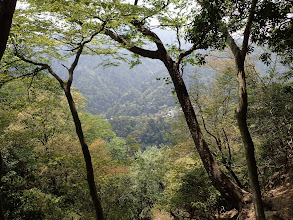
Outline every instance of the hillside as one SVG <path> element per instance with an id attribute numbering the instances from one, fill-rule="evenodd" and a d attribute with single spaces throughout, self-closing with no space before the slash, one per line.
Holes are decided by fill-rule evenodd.
<path id="1" fill-rule="evenodd" d="M 142 63 L 131 69 L 129 64 L 125 62 L 121 62 L 119 66 L 112 66 L 104 67 L 100 65 L 103 61 L 101 57 L 85 55 L 81 57 L 79 64 L 75 72 L 74 87 L 81 91 L 83 95 L 87 100 L 87 109 L 91 114 L 102 115 L 106 118 L 121 116 L 136 116 L 154 114 L 162 110 L 164 111 L 175 107 L 177 101 L 172 92 L 173 86 L 165 81 L 168 76 L 165 67 L 160 61 L 141 58 Z M 203 80 L 207 81 L 212 76 L 213 70 L 206 67 L 195 67 L 189 66 L 185 68 L 184 74 L 185 82 L 189 88 L 192 82 L 191 75 L 197 72 L 205 76 Z M 53 65 L 61 73 L 63 68 L 59 62 Z"/>
<path id="2" fill-rule="evenodd" d="M 122 63 L 118 66 L 113 66 L 105 68 L 98 64 L 102 62 L 98 56 L 84 56 L 81 59 L 75 73 L 74 86 L 80 90 L 87 100 L 87 110 L 91 113 L 96 114 L 100 114 L 107 118 L 120 115 L 135 116 L 146 114 L 153 114 L 163 107 L 173 107 L 175 103 L 171 93 L 171 86 L 167 86 L 163 80 L 156 80 L 156 78 L 167 76 L 164 68 L 159 62 L 145 59 L 143 63 L 131 69 L 127 63 Z"/>
<path id="3" fill-rule="evenodd" d="M 140 58 L 142 63 L 131 68 L 129 63 L 120 61 L 118 66 L 113 65 L 104 67 L 102 63 L 110 57 L 83 55 L 80 59 L 79 63 L 75 71 L 75 78 L 73 83 L 74 87 L 81 91 L 83 95 L 87 100 L 87 109 L 91 114 L 102 115 L 106 118 L 121 116 L 131 116 L 152 115 L 161 111 L 165 111 L 175 107 L 177 99 L 172 93 L 173 87 L 172 83 L 169 84 L 165 79 L 169 76 L 165 67 L 161 61 L 144 58 Z M 209 64 L 201 66 L 195 66 L 187 65 L 184 69 L 184 79 L 188 89 L 195 80 L 191 77 L 195 75 L 204 83 L 209 83 L 214 79 L 217 69 L 221 69 L 225 63 L 220 63 L 224 60 L 230 60 L 231 64 L 234 61 L 228 51 L 222 52 L 213 51 L 210 56 L 206 60 Z M 266 75 L 269 69 L 264 63 L 257 59 L 264 50 L 256 46 L 254 52 L 249 56 L 250 62 L 254 63 L 256 69 L 262 76 Z M 65 62 L 54 62 L 54 68 L 63 73 L 64 69 L 61 64 Z M 285 67 L 279 64 L 277 66 L 281 73 L 285 71 Z M 278 61 L 274 56 L 272 62 Z"/>

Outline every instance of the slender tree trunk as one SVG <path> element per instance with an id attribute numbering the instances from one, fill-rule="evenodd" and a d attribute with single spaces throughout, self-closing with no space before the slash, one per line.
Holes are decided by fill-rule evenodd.
<path id="1" fill-rule="evenodd" d="M 179 102 L 181 106 L 188 126 L 192 137 L 198 152 L 205 168 L 215 188 L 229 201 L 237 208 L 241 207 L 244 200 L 249 199 L 245 197 L 248 193 L 243 190 L 234 183 L 233 183 L 229 177 L 224 174 L 217 163 L 214 159 L 210 150 L 206 142 L 205 141 L 197 120 L 193 107 L 191 103 L 189 95 L 182 77 L 179 71 L 179 67 L 174 63 L 169 59 L 164 62 L 167 68 L 172 79 Z"/>
<path id="2" fill-rule="evenodd" d="M 1 152 L 0 153 L 0 220 L 4 220 L 5 219 L 4 216 L 4 211 L 2 201 L 1 194 L 1 190 L 2 182 L 1 182 L 3 171 L 3 160 Z"/>
<path id="3" fill-rule="evenodd" d="M 255 211 L 256 217 L 257 220 L 265 220 L 264 208 L 262 200 L 261 191 L 258 178 L 257 166 L 255 158 L 255 151 L 254 144 L 251 137 L 247 124 L 247 111 L 248 105 L 247 96 L 246 81 L 245 77 L 244 64 L 238 71 L 239 95 L 239 105 L 236 114 L 238 124 L 241 134 L 243 143 L 244 143 L 246 159 L 248 168 L 248 172 L 250 184 L 252 190 L 252 194 Z"/>
<path id="4" fill-rule="evenodd" d="M 12 21 L 12 19 L 16 4 L 17 0 L 0 0 L 0 61 L 2 57 L 5 50 L 6 46 Z"/>
<path id="5" fill-rule="evenodd" d="M 79 117 L 73 98 L 71 94 L 71 87 L 73 80 L 73 72 L 77 65 L 85 44 L 90 42 L 93 38 L 95 36 L 100 33 L 101 29 L 92 35 L 90 39 L 80 44 L 74 60 L 69 69 L 68 67 L 68 75 L 69 73 L 68 81 L 66 82 L 56 74 L 48 64 L 36 62 L 31 60 L 29 60 L 24 57 L 16 51 L 17 56 L 25 62 L 35 65 L 40 66 L 44 69 L 47 69 L 48 71 L 59 83 L 64 92 L 68 102 L 75 126 L 76 132 L 78 136 L 81 145 L 84 158 L 86 165 L 87 176 L 87 180 L 89 187 L 90 193 L 94 206 L 96 214 L 96 220 L 104 220 L 103 212 L 100 198 L 98 194 L 95 182 L 93 169 L 91 157 L 88 147 L 85 140 L 81 124 Z"/>
<path id="6" fill-rule="evenodd" d="M 93 169 L 91 157 L 89 150 L 84 137 L 82 128 L 78 113 L 73 99 L 70 90 L 70 88 L 66 87 L 67 88 L 63 88 L 70 108 L 73 119 L 75 124 L 76 132 L 78 136 L 81 145 L 84 158 L 85 162 L 86 162 L 87 180 L 89 186 L 90 192 L 94 206 L 96 214 L 96 219 L 99 220 L 104 220 L 102 207 L 101 204 L 100 199 L 98 195 L 96 186 L 94 178 L 94 174 Z"/>
<path id="7" fill-rule="evenodd" d="M 247 117 L 248 101 L 246 84 L 245 65 L 245 59 L 247 51 L 249 38 L 250 34 L 250 29 L 253 19 L 254 12 L 257 1 L 258 0 L 254 0 L 252 4 L 251 10 L 246 27 L 244 33 L 244 38 L 242 46 L 242 50 L 238 47 L 236 43 L 230 34 L 226 32 L 227 37 L 226 41 L 230 48 L 234 56 L 237 70 L 238 74 L 238 93 L 239 99 L 238 108 L 236 111 L 236 116 L 243 143 L 245 148 L 245 152 L 248 169 L 249 180 L 252 192 L 253 203 L 257 220 L 265 220 L 264 210 L 258 178 L 257 166 L 255 158 L 255 153 L 254 144 L 249 131 L 247 124 Z"/>

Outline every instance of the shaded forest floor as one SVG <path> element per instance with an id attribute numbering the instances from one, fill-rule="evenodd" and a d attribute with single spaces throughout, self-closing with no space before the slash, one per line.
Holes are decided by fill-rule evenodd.
<path id="1" fill-rule="evenodd" d="M 271 207 L 272 211 L 268 212 L 268 218 L 270 215 L 270 219 L 277 219 L 292 220 L 293 218 L 293 185 L 292 181 L 286 181 L 283 185 L 269 191 L 266 196 L 265 199 L 266 203 Z"/>
<path id="2" fill-rule="evenodd" d="M 264 198 L 266 213 L 267 220 L 293 220 L 293 178 L 288 175 L 285 175 L 277 177 L 279 182 L 278 186 L 270 187 L 269 191 L 265 192 Z M 253 205 L 252 205 L 246 209 L 242 211 L 241 215 L 238 215 L 238 213 L 235 209 L 218 215 L 215 219 L 247 220 L 255 220 L 254 213 Z M 158 213 L 154 216 L 154 220 L 175 220 L 166 213 Z"/>
<path id="3" fill-rule="evenodd" d="M 268 187 L 267 191 L 264 195 L 263 199 L 265 204 L 265 213 L 267 220 L 292 220 L 293 218 L 293 177 L 287 174 L 285 175 L 279 175 L 275 177 L 275 178 Z M 253 205 L 247 209 L 242 211 L 246 212 L 246 217 L 239 218 L 235 215 L 232 219 L 255 220 Z M 230 219 L 228 218 L 220 218 L 223 219 Z"/>

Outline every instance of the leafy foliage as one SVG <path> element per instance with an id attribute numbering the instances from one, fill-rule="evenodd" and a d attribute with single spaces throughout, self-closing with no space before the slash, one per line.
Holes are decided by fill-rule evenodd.
<path id="1" fill-rule="evenodd" d="M 163 154 L 164 150 L 153 147 L 143 152 L 138 152 L 136 156 L 135 164 L 131 168 L 132 171 L 133 185 L 135 195 L 135 199 L 137 202 L 137 209 L 139 210 L 138 217 L 142 219 L 147 218 L 149 219 L 152 215 L 151 211 L 154 206 L 160 198 L 161 194 L 164 190 L 163 177 L 166 170 L 165 163 L 165 155 Z"/>
<path id="2" fill-rule="evenodd" d="M 283 56 L 283 63 L 288 63 L 292 62 L 293 54 L 293 41 L 292 37 L 293 19 L 290 13 L 292 13 L 292 1 L 282 0 L 284 1 L 275 1 L 268 0 L 264 1 L 261 1 L 256 11 L 255 20 L 258 21 L 254 23 L 252 30 L 252 34 L 251 38 L 252 42 L 256 43 L 260 45 L 267 45 L 273 52 Z"/>
<path id="3" fill-rule="evenodd" d="M 140 21 L 150 28 L 150 18 L 156 17 L 161 26 L 170 28 L 176 36 L 172 40 L 168 34 L 165 40 L 170 41 L 166 48 L 172 57 L 177 57 L 185 48 L 182 38 L 188 28 L 187 39 L 202 49 L 225 49 L 225 31 L 232 33 L 243 28 L 251 1 L 202 1 L 191 10 L 187 5 L 192 5 L 195 1 L 156 1 L 150 0 L 140 1 L 138 6 L 120 1 L 90 1 L 86 0 L 70 1 L 30 1 L 16 12 L 8 49 L 1 64 L 0 93 L 0 142 L 5 164 L 1 192 L 4 199 L 7 219 L 94 219 L 87 187 L 84 166 L 77 140 L 71 134 L 73 126 L 60 89 L 53 79 L 45 76 L 41 68 L 35 68 L 20 61 L 14 54 L 15 47 L 26 56 L 39 61 L 51 63 L 61 74 L 64 70 L 60 64 L 67 65 L 80 42 L 89 38 L 103 25 L 111 29 L 115 29 L 134 45 L 153 48 L 152 39 L 141 35 L 132 23 Z M 216 211 L 221 200 L 219 194 L 212 186 L 192 146 L 187 128 L 179 117 L 162 118 L 167 111 L 175 105 L 168 86 L 170 79 L 165 76 L 161 65 L 153 61 L 141 59 L 137 56 L 121 58 L 122 50 L 117 53 L 108 43 L 107 38 L 98 35 L 83 53 L 89 55 L 84 57 L 74 76 L 76 80 L 75 86 L 82 90 L 87 99 L 87 108 L 91 113 L 102 114 L 110 120 L 104 120 L 101 116 L 93 115 L 85 111 L 85 99 L 76 89 L 74 97 L 80 112 L 83 127 L 92 157 L 95 175 L 99 177 L 98 184 L 106 219 L 151 219 L 155 209 L 165 210 L 175 216 L 207 218 Z M 266 181 L 276 171 L 289 169 L 289 162 L 292 151 L 292 83 L 287 80 L 290 74 L 285 74 L 280 78 L 256 77 L 257 73 L 247 68 L 250 93 L 249 125 L 256 137 L 256 150 L 260 156 L 260 166 Z M 217 72 L 201 68 L 204 81 L 191 86 L 194 105 L 202 119 L 200 123 L 206 127 L 204 135 L 218 161 L 234 170 L 241 181 L 247 188 L 247 171 L 244 167 L 243 152 L 239 146 L 239 133 L 235 126 L 234 112 L 236 100 L 235 72 L 228 61 L 215 64 L 227 67 Z M 266 1 L 257 4 L 256 21 L 252 28 L 252 42 L 262 45 L 283 56 L 283 61 L 289 65 L 292 59 L 292 17 L 288 16 L 292 11 L 292 1 Z M 194 72 L 191 65 L 208 63 L 207 56 L 200 51 L 183 59 L 182 74 Z M 102 70 L 100 64 L 104 58 L 113 67 Z M 262 55 L 262 60 L 270 64 L 270 52 Z M 174 123 L 173 136 L 170 142 L 170 120 Z M 96 54 L 109 54 L 100 59 L 96 58 Z M 194 23 L 191 27 L 186 25 L 192 18 Z M 132 70 L 120 60 L 129 62 Z M 20 77 L 21 81 L 6 83 Z M 154 80 L 161 77 L 166 82 Z M 33 76 L 29 80 L 22 76 Z M 222 19 L 225 14 L 229 19 Z M 114 65 L 120 65 L 118 70 Z M 213 72 L 208 77 L 207 72 Z"/>
<path id="4" fill-rule="evenodd" d="M 259 136 L 259 147 L 261 158 L 261 167 L 263 170 L 264 175 L 266 179 L 275 172 L 284 172 L 287 168 L 288 164 L 290 164 L 290 155 L 292 150 L 290 144 L 292 133 L 291 123 L 292 119 L 292 106 L 291 102 L 292 98 L 292 84 L 293 83 L 277 79 L 274 77 L 268 77 L 260 81 L 257 78 L 251 82 L 253 90 L 258 89 L 258 92 L 252 97 L 251 104 L 251 109 L 249 115 L 252 131 Z"/>
<path id="5" fill-rule="evenodd" d="M 131 117 L 121 116 L 116 118 L 112 118 L 109 122 L 111 123 L 113 130 L 117 135 L 117 136 L 125 138 L 130 134 L 140 145 L 143 150 L 146 146 L 161 145 L 171 143 L 171 142 L 168 138 L 169 131 L 168 118 L 163 118 L 159 115 L 158 118 L 148 117 Z"/>

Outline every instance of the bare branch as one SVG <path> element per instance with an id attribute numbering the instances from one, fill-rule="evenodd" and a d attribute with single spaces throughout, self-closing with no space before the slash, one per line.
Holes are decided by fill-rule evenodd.
<path id="1" fill-rule="evenodd" d="M 65 69 L 69 70 L 69 68 L 63 64 L 61 64 Z"/>
<path id="2" fill-rule="evenodd" d="M 208 130 L 203 116 L 202 111 L 201 105 L 199 104 L 198 99 L 194 98 L 196 97 L 191 96 L 195 102 L 198 108 L 199 108 L 199 112 L 203 123 L 204 128 L 207 133 L 208 134 L 214 138 L 216 142 L 218 148 L 222 155 L 223 155 L 222 150 L 221 144 L 219 139 L 213 134 Z"/>
<path id="3" fill-rule="evenodd" d="M 231 147 L 230 146 L 228 137 L 224 128 L 222 128 L 222 129 L 224 135 L 228 150 L 229 155 L 228 160 L 229 165 L 230 165 L 232 160 Z"/>

